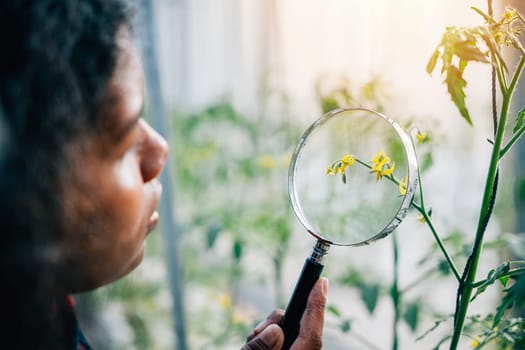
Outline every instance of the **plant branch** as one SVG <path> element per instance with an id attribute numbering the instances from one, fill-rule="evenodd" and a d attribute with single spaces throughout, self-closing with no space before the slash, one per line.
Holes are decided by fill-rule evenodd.
<path id="1" fill-rule="evenodd" d="M 492 211 L 496 189 L 499 157 L 510 105 L 510 99 L 512 95 L 512 89 L 508 92 L 504 93 L 500 115 L 500 119 L 494 142 L 492 153 L 486 180 L 483 198 L 479 216 L 474 245 L 463 274 L 458 289 L 458 299 L 455 313 L 454 332 L 452 338 L 450 349 L 456 350 L 463 330 L 464 323 L 473 289 L 472 285 L 475 279 L 481 253 L 485 230 Z M 514 78 L 510 86 L 513 90 L 515 87 Z"/>
<path id="2" fill-rule="evenodd" d="M 495 71 L 497 74 L 498 81 L 501 92 L 504 94 L 508 91 L 507 80 L 506 82 L 505 74 L 502 63 L 493 63 L 497 66 Z M 493 62 L 498 62 L 499 59 L 496 55 Z"/>
<path id="3" fill-rule="evenodd" d="M 510 84 L 508 90 L 504 93 L 506 94 L 509 101 L 509 103 L 516 88 L 517 83 L 522 73 L 525 63 L 525 52 L 522 50 L 519 51 L 523 54 L 515 70 Z"/>
<path id="4" fill-rule="evenodd" d="M 523 273 L 525 273 L 525 267 L 522 267 L 518 268 L 512 269 L 505 273 L 500 276 L 499 278 L 506 277 L 511 277 L 519 275 Z M 485 283 L 489 279 L 483 279 L 483 280 L 473 283 L 472 286 L 473 288 L 477 288 L 478 287 Z"/>
<path id="5" fill-rule="evenodd" d="M 390 293 L 394 309 L 394 317 L 392 326 L 393 334 L 392 346 L 392 350 L 398 350 L 399 339 L 398 328 L 401 317 L 401 294 L 399 288 L 399 249 L 396 234 L 392 235 L 393 251 L 393 283 L 391 287 L 391 293 Z"/>
<path id="6" fill-rule="evenodd" d="M 522 127 L 515 132 L 511 138 L 504 147 L 503 146 L 500 152 L 499 157 L 501 160 L 505 155 L 521 137 L 525 131 L 525 125 L 522 126 Z"/>
<path id="7" fill-rule="evenodd" d="M 424 208 L 424 207 L 418 205 L 414 203 L 411 204 L 424 218 L 427 225 L 431 231 L 433 235 L 435 240 L 443 254 L 457 281 L 459 282 L 461 278 L 457 268 L 453 260 L 447 250 L 443 242 L 439 236 L 434 226 L 430 217 Z"/>
<path id="8" fill-rule="evenodd" d="M 510 102 L 518 81 L 523 71 L 525 64 L 525 53 L 522 48 L 520 51 L 522 54 L 521 58 L 515 71 L 513 77 L 509 86 L 509 90 L 504 95 Z M 499 155 L 499 159 L 503 158 L 503 157 L 512 147 L 519 139 L 525 131 L 525 126 L 522 126 L 519 130 L 515 132 L 511 138 L 504 147 L 501 148 Z"/>

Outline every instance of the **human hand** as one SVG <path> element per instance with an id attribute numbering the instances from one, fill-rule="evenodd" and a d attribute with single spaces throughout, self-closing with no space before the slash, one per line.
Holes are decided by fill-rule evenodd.
<path id="1" fill-rule="evenodd" d="M 297 338 L 289 350 L 318 350 L 322 348 L 322 336 L 324 320 L 324 312 L 326 301 L 326 295 L 328 288 L 328 280 L 322 276 L 315 284 L 309 295 L 305 311 L 301 320 L 299 333 Z M 281 321 L 284 313 L 283 310 L 275 310 L 263 321 L 256 327 L 251 335 L 247 339 L 247 343 L 243 346 L 241 350 L 280 350 L 284 342 L 284 335 L 282 330 L 278 325 Z"/>

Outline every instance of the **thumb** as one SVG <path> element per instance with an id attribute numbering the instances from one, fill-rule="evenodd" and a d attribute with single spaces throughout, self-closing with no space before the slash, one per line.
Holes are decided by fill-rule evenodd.
<path id="1" fill-rule="evenodd" d="M 241 350 L 278 350 L 282 347 L 284 340 L 284 335 L 282 329 L 276 324 L 271 324 L 262 331 L 262 332 L 249 342 L 243 346 Z"/>

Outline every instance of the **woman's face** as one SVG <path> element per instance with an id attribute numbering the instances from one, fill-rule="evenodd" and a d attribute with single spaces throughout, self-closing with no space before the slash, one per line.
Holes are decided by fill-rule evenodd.
<path id="1" fill-rule="evenodd" d="M 144 101 L 144 78 L 141 64 L 132 40 L 126 31 L 122 31 L 117 39 L 120 49 L 117 65 L 109 84 L 108 95 L 110 102 L 103 114 L 104 122 L 103 130 L 71 145 L 68 150 L 70 162 L 70 168 L 63 181 L 65 216 L 64 220 L 65 234 L 58 246 L 58 281 L 67 293 L 90 290 L 116 280 L 134 269 L 142 260 L 144 252 L 144 240 L 158 222 L 157 208 L 161 193 L 161 186 L 157 178 L 166 161 L 167 153 L 167 142 L 141 118 Z"/>

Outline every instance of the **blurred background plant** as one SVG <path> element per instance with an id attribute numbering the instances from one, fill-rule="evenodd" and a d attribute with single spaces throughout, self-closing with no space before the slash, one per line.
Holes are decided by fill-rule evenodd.
<path id="1" fill-rule="evenodd" d="M 173 193 L 163 193 L 174 203 L 175 247 L 158 232 L 148 238 L 146 260 L 133 274 L 111 286 L 77 298 L 84 328 L 97 349 L 239 349 L 254 326 L 276 307 L 285 307 L 305 256 L 313 244 L 295 219 L 287 195 L 287 166 L 294 146 L 305 127 L 330 109 L 347 105 L 368 107 L 392 116 L 410 130 L 416 144 L 425 190 L 425 218 L 414 211 L 393 235 L 369 247 L 355 249 L 333 248 L 323 273 L 331 280 L 325 331 L 326 349 L 404 349 L 439 348 L 451 340 L 457 284 L 456 276 L 425 224 L 430 217 L 456 266 L 464 267 L 471 250 L 491 145 L 484 140 L 492 136 L 490 71 L 473 63 L 463 79 L 451 84 L 469 95 L 469 120 L 462 109 L 454 110 L 447 92 L 425 74 L 425 65 L 446 25 L 479 25 L 483 18 L 453 0 L 431 3 L 409 1 L 365 3 L 357 1 L 338 1 L 307 5 L 293 0 L 244 3 L 233 1 L 143 0 L 137 6 L 154 5 L 153 22 L 139 16 L 138 37 L 149 26 L 156 30 L 159 71 L 166 116 L 171 152 Z M 520 349 L 516 339 L 523 339 L 523 279 L 498 286 L 499 281 L 519 266 L 499 263 L 523 258 L 525 247 L 520 221 L 524 192 L 523 155 L 512 151 L 506 159 L 521 159 L 500 164 L 501 178 L 493 219 L 488 226 L 484 247 L 487 252 L 480 264 L 476 289 L 487 292 L 474 298 L 464 329 L 463 348 Z M 180 266 L 175 278 L 182 290 L 183 313 L 174 316 L 170 284 L 174 274 L 166 266 L 166 251 L 176 251 Z M 495 12 L 501 13 L 508 1 L 495 2 Z M 477 125 L 473 129 L 457 118 L 457 114 Z M 173 325 L 187 337 L 182 342 Z M 487 1 L 472 1 L 481 9 Z M 148 104 L 156 100 L 150 94 Z"/>

